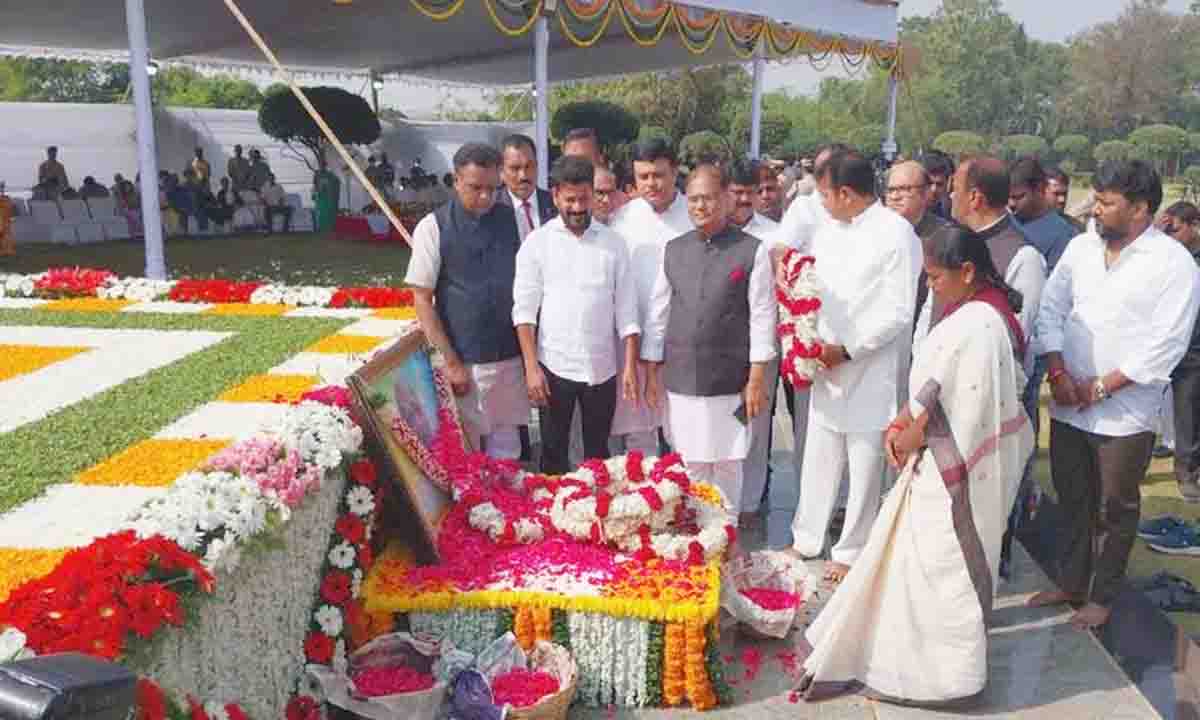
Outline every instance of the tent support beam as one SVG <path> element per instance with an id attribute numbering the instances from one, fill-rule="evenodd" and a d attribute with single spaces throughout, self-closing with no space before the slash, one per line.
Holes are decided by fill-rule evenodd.
<path id="1" fill-rule="evenodd" d="M 761 157 L 761 130 L 765 64 L 764 60 L 759 53 L 755 58 L 752 66 L 753 76 L 750 137 L 749 155 L 753 160 Z"/>
<path id="2" fill-rule="evenodd" d="M 549 30 L 547 17 L 543 16 L 536 21 L 534 40 L 534 55 L 535 141 L 537 154 L 538 186 L 546 189 L 549 184 L 549 100 L 548 77 Z"/>
<path id="3" fill-rule="evenodd" d="M 225 0 L 226 6 L 259 49 L 275 69 L 279 77 L 284 80 L 293 94 L 337 152 L 345 164 L 364 187 L 370 196 L 396 230 L 407 243 L 412 247 L 412 238 L 382 194 L 368 178 L 364 172 L 296 83 L 293 75 L 284 69 L 275 55 L 238 6 L 235 0 Z"/>
<path id="4" fill-rule="evenodd" d="M 163 241 L 163 226 L 159 202 L 157 153 L 149 72 L 149 57 L 144 6 L 144 0 L 126 0 L 127 31 L 130 48 L 130 72 L 133 94 L 140 179 L 140 195 L 144 237 L 146 277 L 157 280 L 166 280 L 166 265 Z"/>
<path id="5" fill-rule="evenodd" d="M 889 99 L 887 127 L 887 136 L 882 148 L 882 152 L 889 162 L 895 161 L 898 151 L 896 140 L 897 109 L 898 89 L 898 80 L 894 72 L 889 78 Z"/>

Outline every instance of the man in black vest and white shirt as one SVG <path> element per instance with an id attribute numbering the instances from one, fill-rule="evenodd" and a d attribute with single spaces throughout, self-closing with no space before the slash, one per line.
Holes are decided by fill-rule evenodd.
<path id="1" fill-rule="evenodd" d="M 517 427 L 529 421 L 530 408 L 525 388 L 519 344 L 512 322 L 513 292 L 516 258 L 520 243 L 517 225 L 512 209 L 494 202 L 499 181 L 500 152 L 488 145 L 471 143 L 462 146 L 454 156 L 456 193 L 448 203 L 421 220 L 413 232 L 413 249 L 406 280 L 412 288 L 418 319 L 428 341 L 441 352 L 473 446 L 497 458 L 515 459 L 522 453 Z"/>
<path id="2" fill-rule="evenodd" d="M 768 246 L 728 222 L 732 204 L 728 180 L 719 167 L 701 163 L 689 176 L 687 186 L 688 212 L 696 229 L 668 242 L 651 298 L 642 356 L 648 364 L 647 402 L 655 407 L 661 402 L 664 385 L 668 403 L 667 426 L 671 442 L 696 480 L 720 487 L 732 508 L 737 509 L 742 493 L 743 462 L 751 446 L 751 420 L 767 410 L 766 367 L 776 356 L 775 339 L 776 309 Z"/>

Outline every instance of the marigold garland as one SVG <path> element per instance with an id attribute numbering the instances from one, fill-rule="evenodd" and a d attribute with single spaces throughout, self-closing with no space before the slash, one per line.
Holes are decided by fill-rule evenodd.
<path id="1" fill-rule="evenodd" d="M 659 706 L 663 701 L 662 681 L 665 664 L 665 654 L 664 645 L 665 641 L 666 625 L 660 622 L 650 622 L 647 629 L 646 685 L 644 695 L 646 704 L 650 706 Z"/>
<path id="2" fill-rule="evenodd" d="M 93 349 L 88 347 L 21 345 L 14 344 L 0 344 L 0 382 L 22 375 L 29 374 Z"/>
<path id="3" fill-rule="evenodd" d="M 727 706 L 732 704 L 734 699 L 733 690 L 725 678 L 725 671 L 718 644 L 719 638 L 719 623 L 713 622 L 708 625 L 708 641 L 706 651 L 706 666 L 708 677 L 720 705 Z"/>
<path id="4" fill-rule="evenodd" d="M 534 625 L 531 609 L 525 606 L 518 606 L 514 612 L 513 631 L 519 645 L 527 652 L 532 650 L 536 639 L 536 635 Z"/>
<path id="5" fill-rule="evenodd" d="M 705 625 L 697 622 L 689 622 L 684 625 L 685 647 L 684 655 L 685 659 L 684 670 L 688 698 L 695 710 L 706 710 L 716 706 L 718 701 L 710 682 L 706 664 L 706 646 Z"/>
<path id="6" fill-rule="evenodd" d="M 681 704 L 685 698 L 686 690 L 685 668 L 686 658 L 686 641 L 684 625 L 680 623 L 668 623 L 665 628 L 663 651 L 662 680 L 663 703 L 668 706 L 676 706 Z"/>

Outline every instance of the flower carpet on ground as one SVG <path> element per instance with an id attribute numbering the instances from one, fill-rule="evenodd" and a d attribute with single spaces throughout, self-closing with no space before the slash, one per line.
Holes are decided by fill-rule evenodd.
<path id="1" fill-rule="evenodd" d="M 133 661 L 162 628 L 181 625 L 199 597 L 213 592 L 214 578 L 230 576 L 261 539 L 278 533 L 331 474 L 341 473 L 361 453 L 361 432 L 349 418 L 345 391 L 312 393 L 317 387 L 341 383 L 377 349 L 412 326 L 412 312 L 402 291 L 360 292 L 354 289 L 289 288 L 210 281 L 163 283 L 135 279 L 119 280 L 103 271 L 65 270 L 34 276 L 0 278 L 0 359 L 0 394 L 19 399 L 0 408 L 0 541 L 0 625 L 18 629 L 29 649 L 46 652 L 71 649 Z M 372 470 L 355 470 L 340 503 L 347 518 L 320 530 L 332 538 L 326 566 L 344 574 L 326 579 L 311 619 L 313 633 L 286 651 L 300 661 L 308 648 L 341 647 L 351 627 L 352 601 L 370 564 L 370 530 L 377 505 Z M 149 677 L 139 686 L 139 717 L 248 717 L 232 696 L 208 703 L 167 694 Z"/>

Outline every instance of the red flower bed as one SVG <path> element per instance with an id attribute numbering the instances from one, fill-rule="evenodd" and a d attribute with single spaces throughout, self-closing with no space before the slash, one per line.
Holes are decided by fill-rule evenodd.
<path id="1" fill-rule="evenodd" d="M 116 279 L 116 275 L 110 271 L 75 267 L 77 268 L 53 268 L 47 271 L 44 276 L 35 282 L 35 291 L 39 296 L 49 298 L 94 297 L 98 288 L 102 287 L 111 280 Z"/>
<path id="2" fill-rule="evenodd" d="M 403 307 L 411 306 L 413 302 L 413 296 L 411 290 L 384 287 L 380 288 L 368 287 L 351 287 L 347 288 L 339 288 L 335 293 L 330 301 L 329 306 L 335 308 L 358 307 L 376 308 Z"/>
<path id="3" fill-rule="evenodd" d="M 89 546 L 71 551 L 50 575 L 17 587 L 0 607 L 0 626 L 11 625 L 25 632 L 30 647 L 40 654 L 75 651 L 110 659 L 120 658 L 130 633 L 147 639 L 165 624 L 182 625 L 185 613 L 175 588 L 178 580 L 189 579 L 206 592 L 212 592 L 214 578 L 198 559 L 171 541 L 158 536 L 141 541 L 131 530 L 96 540 Z"/>
<path id="4" fill-rule="evenodd" d="M 218 279 L 213 280 L 195 279 L 181 279 L 173 286 L 169 294 L 169 299 L 178 302 L 244 303 L 249 303 L 251 295 L 263 284 L 255 282 L 241 282 Z"/>

